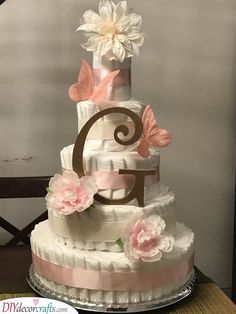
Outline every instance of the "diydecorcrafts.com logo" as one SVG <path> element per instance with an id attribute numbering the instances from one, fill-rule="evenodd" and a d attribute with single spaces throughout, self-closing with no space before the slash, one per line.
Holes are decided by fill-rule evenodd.
<path id="1" fill-rule="evenodd" d="M 78 314 L 78 313 L 74 308 L 67 304 L 60 301 L 45 298 L 23 297 L 21 298 L 14 298 L 0 301 L 0 313 L 43 313 L 45 314 L 55 313 L 65 314 L 63 313 L 72 314 Z"/>

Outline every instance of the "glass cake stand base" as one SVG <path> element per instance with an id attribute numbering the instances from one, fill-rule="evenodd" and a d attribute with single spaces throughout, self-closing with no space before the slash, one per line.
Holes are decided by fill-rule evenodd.
<path id="1" fill-rule="evenodd" d="M 134 313 L 148 311 L 165 307 L 172 305 L 182 300 L 191 294 L 194 290 L 196 286 L 197 280 L 197 276 L 194 270 L 190 279 L 184 286 L 170 294 L 165 296 L 160 299 L 154 300 L 147 302 L 123 304 L 115 304 L 93 303 L 84 301 L 71 297 L 59 293 L 48 288 L 44 286 L 36 275 L 34 271 L 33 265 L 31 265 L 28 272 L 27 281 L 30 287 L 38 294 L 43 297 L 48 298 L 55 299 L 61 301 L 70 305 L 79 310 L 98 312 L 107 313 L 105 312 L 114 313 Z"/>

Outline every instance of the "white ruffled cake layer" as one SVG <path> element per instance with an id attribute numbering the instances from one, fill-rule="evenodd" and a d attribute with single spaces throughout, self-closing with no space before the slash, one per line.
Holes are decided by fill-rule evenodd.
<path id="1" fill-rule="evenodd" d="M 138 143 L 138 141 L 132 145 L 124 146 L 117 143 L 114 139 L 114 131 L 118 125 L 124 125 L 128 126 L 130 130 L 130 134 L 125 139 L 130 138 L 133 134 L 133 124 L 130 118 L 123 114 L 118 113 L 114 113 L 105 116 L 99 119 L 91 128 L 89 133 L 85 144 L 85 148 L 91 150 L 119 151 L 129 151 L 136 150 Z M 88 100 L 77 103 L 78 127 L 78 131 L 79 133 L 85 123 L 97 113 L 101 110 L 98 105 L 89 100 Z M 142 103 L 133 99 L 129 99 L 131 100 L 116 102 L 113 107 L 119 107 L 129 109 L 141 117 L 146 106 Z"/>
<path id="2" fill-rule="evenodd" d="M 73 248 L 77 248 L 87 250 L 102 250 L 114 252 L 120 252 L 121 248 L 114 242 L 122 237 L 129 221 L 134 217 L 143 215 L 148 216 L 155 214 L 162 217 L 166 224 L 166 231 L 174 235 L 175 231 L 175 212 L 174 208 L 175 202 L 175 197 L 168 187 L 161 186 L 161 191 L 158 196 L 145 204 L 145 207 L 141 207 L 129 205 L 106 205 L 99 203 L 95 203 L 92 207 L 81 213 L 75 213 L 71 215 L 62 215 L 54 211 L 49 209 L 49 224 L 55 241 L 59 242 Z"/>
<path id="3" fill-rule="evenodd" d="M 84 153 L 84 171 L 94 172 L 94 177 L 96 174 L 96 178 L 99 189 L 99 194 L 107 198 L 117 199 L 125 197 L 129 192 L 131 190 L 132 186 L 121 188 L 117 188 L 113 183 L 113 176 L 112 172 L 118 172 L 119 169 L 134 169 L 141 170 L 157 169 L 157 172 L 155 176 L 147 176 L 145 180 L 145 187 L 144 196 L 146 201 L 156 198 L 159 193 L 161 193 L 159 179 L 159 170 L 160 156 L 159 151 L 153 149 L 150 156 L 148 158 L 144 158 L 136 152 L 122 152 L 122 154 L 118 152 L 91 151 L 85 150 Z M 66 170 L 72 170 L 72 158 L 74 145 L 70 145 L 62 149 L 60 155 L 62 168 Z M 103 181 L 100 177 L 107 174 L 106 179 L 106 185 L 103 185 Z M 131 204 L 137 205 L 135 199 Z"/>
<path id="4" fill-rule="evenodd" d="M 133 263 L 128 260 L 124 253 L 120 253 L 97 251 L 90 251 L 75 249 L 59 243 L 55 241 L 47 220 L 37 225 L 31 236 L 31 244 L 33 255 L 37 258 L 61 267 L 85 269 L 87 270 L 107 272 L 120 272 L 129 274 L 131 272 L 165 271 L 184 263 L 192 259 L 194 240 L 194 236 L 191 230 L 186 227 L 182 224 L 177 223 L 176 227 L 175 242 L 173 250 L 169 253 L 165 253 L 160 261 L 151 263 L 145 263 L 139 262 Z M 177 281 L 173 280 L 172 284 L 165 285 L 154 289 L 148 289 L 141 291 L 111 291 L 87 289 L 80 287 L 70 287 L 53 281 L 38 272 L 37 275 L 43 284 L 49 288 L 56 291 L 65 294 L 70 297 L 80 298 L 80 300 L 98 303 L 102 302 L 110 304 L 136 303 L 150 301 L 160 298 L 184 285 L 189 279 L 192 273 L 192 267 L 186 263 L 186 269 L 181 270 L 183 275 L 179 275 Z"/>

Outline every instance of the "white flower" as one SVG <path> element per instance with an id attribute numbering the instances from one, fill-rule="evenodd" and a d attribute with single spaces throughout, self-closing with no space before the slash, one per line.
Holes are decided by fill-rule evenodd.
<path id="1" fill-rule="evenodd" d="M 127 7 L 127 1 L 122 1 L 115 5 L 113 1 L 107 0 L 101 0 L 99 6 L 99 14 L 91 10 L 87 10 L 84 14 L 82 24 L 78 27 L 77 31 L 85 31 L 86 42 L 82 46 L 88 51 L 92 51 L 97 57 L 104 57 L 109 60 L 117 60 L 121 62 L 126 58 L 138 55 L 139 51 L 139 47 L 144 43 L 144 35 L 140 28 L 141 28 L 142 18 L 141 16 L 131 12 Z"/>

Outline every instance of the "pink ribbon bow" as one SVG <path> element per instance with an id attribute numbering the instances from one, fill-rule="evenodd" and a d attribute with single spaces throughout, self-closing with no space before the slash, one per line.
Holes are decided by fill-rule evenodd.
<path id="1" fill-rule="evenodd" d="M 93 71 L 90 65 L 84 60 L 83 60 L 77 83 L 73 84 L 69 89 L 69 95 L 72 100 L 77 102 L 89 99 L 97 103 L 107 100 L 108 95 L 108 91 L 107 89 L 111 84 L 114 78 L 119 74 L 120 70 L 117 70 L 110 73 L 104 78 L 100 82 L 96 87 L 95 84 L 95 80 Z"/>
<path id="2" fill-rule="evenodd" d="M 143 127 L 143 134 L 141 140 L 137 149 L 138 153 L 143 157 L 147 157 L 150 155 L 149 150 L 150 146 L 160 147 L 164 147 L 169 145 L 171 142 L 171 135 L 167 130 L 158 128 L 156 120 L 154 116 L 154 114 L 150 105 L 148 105 L 145 109 L 142 117 Z"/>

